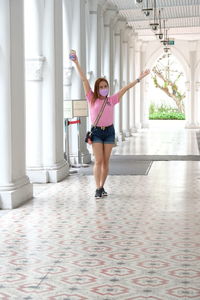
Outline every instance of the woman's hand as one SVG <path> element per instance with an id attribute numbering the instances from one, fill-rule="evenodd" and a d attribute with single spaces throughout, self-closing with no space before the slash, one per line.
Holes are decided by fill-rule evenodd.
<path id="1" fill-rule="evenodd" d="M 82 80 L 83 85 L 85 93 L 86 95 L 91 89 L 91 88 L 88 80 L 80 65 L 77 57 L 76 52 L 75 50 L 71 50 L 69 54 L 69 59 L 73 62 L 75 63 L 76 67 L 77 70 L 81 80 Z"/>
<path id="2" fill-rule="evenodd" d="M 141 72 L 139 78 L 139 80 L 141 80 L 145 77 L 151 72 L 149 71 L 151 70 L 147 69 L 146 70 Z"/>

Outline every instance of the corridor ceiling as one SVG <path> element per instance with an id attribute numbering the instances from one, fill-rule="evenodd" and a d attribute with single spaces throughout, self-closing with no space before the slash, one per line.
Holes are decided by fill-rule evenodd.
<path id="1" fill-rule="evenodd" d="M 178 39 L 189 40 L 200 40 L 200 0 L 157 0 L 156 3 L 157 8 L 161 10 L 161 18 L 166 20 L 166 28 L 168 28 L 168 35 Z M 120 16 L 126 19 L 129 26 L 133 28 L 140 38 L 140 39 L 147 40 L 155 39 L 154 32 L 150 28 L 149 23 L 153 20 L 153 16 L 152 12 L 149 18 L 145 16 L 141 9 L 146 7 L 147 0 L 143 0 L 141 4 L 139 4 L 134 0 L 108 0 L 108 2 L 117 6 Z M 153 0 L 148 0 L 148 6 L 151 7 L 153 6 Z"/>

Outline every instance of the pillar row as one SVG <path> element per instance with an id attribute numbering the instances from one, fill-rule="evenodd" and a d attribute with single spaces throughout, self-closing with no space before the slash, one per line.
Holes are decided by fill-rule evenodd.
<path id="1" fill-rule="evenodd" d="M 135 36 L 132 31 L 131 33 L 130 31 L 129 40 L 129 66 L 130 64 L 129 71 L 129 81 L 131 82 L 135 80 L 135 64 L 134 60 L 135 54 Z M 129 94 L 129 102 L 130 108 L 129 113 L 130 125 L 130 129 L 131 133 L 134 133 L 135 125 L 135 88 L 131 88 Z"/>
<path id="2" fill-rule="evenodd" d="M 30 0 L 25 6 L 25 14 L 26 52 L 26 101 L 27 147 L 27 174 L 32 182 L 39 182 L 43 183 L 60 181 L 68 175 L 68 165 L 64 159 L 63 140 L 63 60 L 62 27 L 62 0 L 50 0 L 44 3 L 39 0 Z"/>
<path id="3" fill-rule="evenodd" d="M 126 86 L 129 82 L 129 50 L 128 46 L 129 30 L 131 29 L 127 28 L 126 27 L 123 33 L 122 58 L 122 66 L 123 82 L 123 86 Z M 129 114 L 129 109 L 130 111 L 129 102 L 129 96 L 130 90 L 126 92 L 122 99 L 123 113 L 123 133 L 125 137 L 129 137 L 130 136 L 130 132 L 129 121 L 130 123 Z"/>
<path id="4" fill-rule="evenodd" d="M 71 35 L 71 48 L 76 50 L 80 65 L 84 73 L 86 74 L 86 12 L 85 14 L 86 9 L 85 5 L 86 5 L 85 1 L 79 0 L 74 0 L 72 4 L 72 21 L 71 26 L 72 30 Z M 80 120 L 81 123 L 76 125 L 76 124 L 70 127 L 69 132 L 70 143 L 69 148 L 70 156 L 70 160 L 72 164 L 88 164 L 91 160 L 91 155 L 87 149 L 87 145 L 84 140 L 87 129 L 87 121 L 86 117 L 81 117 Z M 82 82 L 77 72 L 72 72 L 72 77 L 71 100 L 81 100 L 85 99 L 85 95 L 83 87 Z"/>
<path id="5" fill-rule="evenodd" d="M 0 209 L 11 209 L 18 206 L 33 196 L 32 184 L 30 184 L 29 179 L 26 175 L 25 158 L 26 160 L 25 141 L 25 111 L 24 62 L 24 43 L 23 8 L 23 0 L 13 1 L 0 1 L 0 9 L 1 13 L 0 24 L 0 82 L 0 99 L 1 103 L 0 116 L 0 139 L 1 143 L 0 152 Z"/>
<path id="6" fill-rule="evenodd" d="M 123 65 L 122 61 L 123 53 L 122 51 L 123 47 L 123 31 L 125 27 L 125 21 L 123 20 L 118 20 L 118 21 L 115 28 L 114 38 L 115 44 L 114 42 L 115 48 L 114 46 L 115 51 L 114 58 L 114 76 L 115 88 L 115 92 L 117 92 L 122 88 L 123 84 Z M 125 138 L 123 132 L 123 107 L 122 100 L 115 108 L 115 120 L 116 136 L 118 141 L 123 141 Z"/>
<path id="7" fill-rule="evenodd" d="M 141 128 L 141 84 L 137 84 L 135 87 L 135 103 L 134 101 L 135 107 L 135 126 L 134 131 L 136 131 Z M 135 77 L 136 79 L 139 75 L 141 71 L 141 49 L 142 43 L 140 40 L 136 40 L 135 49 Z"/>
<path id="8" fill-rule="evenodd" d="M 196 82 L 195 85 L 195 97 L 196 107 L 195 116 L 196 124 L 199 129 L 200 126 L 200 105 L 199 101 L 200 97 L 200 82 Z"/>
<path id="9" fill-rule="evenodd" d="M 104 42 L 103 65 L 103 73 L 106 78 L 110 83 L 110 89 L 112 92 L 113 88 L 113 43 L 112 24 L 112 20 L 115 16 L 116 15 L 116 11 L 114 8 L 110 8 L 108 6 L 104 14 Z"/>

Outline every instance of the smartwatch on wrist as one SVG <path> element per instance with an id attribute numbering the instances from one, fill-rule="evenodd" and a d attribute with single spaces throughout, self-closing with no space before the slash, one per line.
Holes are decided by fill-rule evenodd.
<path id="1" fill-rule="evenodd" d="M 139 84 L 140 80 L 140 79 L 138 78 L 136 79 Z"/>

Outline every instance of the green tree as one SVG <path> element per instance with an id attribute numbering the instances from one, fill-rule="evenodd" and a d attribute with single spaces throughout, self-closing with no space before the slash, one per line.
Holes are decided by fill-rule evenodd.
<path id="1" fill-rule="evenodd" d="M 183 73 L 177 70 L 173 70 L 173 62 L 174 61 L 170 60 L 170 56 L 169 53 L 167 56 L 164 54 L 158 61 L 157 63 L 152 70 L 152 75 L 155 87 L 160 89 L 171 98 L 174 100 L 179 112 L 184 113 L 185 113 L 185 109 L 183 100 L 185 97 L 185 93 L 182 93 L 179 89 L 178 82 L 182 75 L 183 77 Z"/>

